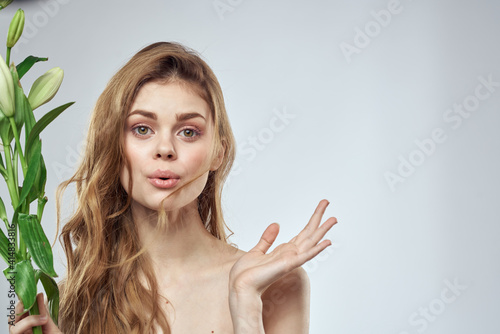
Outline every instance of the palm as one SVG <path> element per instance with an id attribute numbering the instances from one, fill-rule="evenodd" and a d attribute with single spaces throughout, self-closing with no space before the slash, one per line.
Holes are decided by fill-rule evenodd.
<path id="1" fill-rule="evenodd" d="M 313 258 L 331 244 L 330 240 L 326 240 L 320 241 L 332 226 L 337 222 L 335 218 L 331 217 L 324 224 L 320 226 L 321 219 L 329 202 L 323 199 L 318 205 L 314 213 L 308 223 L 302 231 L 288 242 L 279 245 L 273 251 L 266 254 L 278 235 L 279 229 L 279 225 L 275 223 L 268 226 L 264 232 L 258 244 L 247 253 L 242 256 L 233 266 L 230 273 L 230 286 L 237 291 L 245 291 L 261 293 L 271 284 L 278 279 Z"/>

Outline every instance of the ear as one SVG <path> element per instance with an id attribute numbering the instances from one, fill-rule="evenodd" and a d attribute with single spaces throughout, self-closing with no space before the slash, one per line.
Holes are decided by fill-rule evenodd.
<path id="1" fill-rule="evenodd" d="M 222 144 L 222 148 L 218 155 L 211 164 L 210 171 L 214 171 L 218 169 L 221 165 L 224 157 L 225 151 L 225 146 L 226 145 Z"/>

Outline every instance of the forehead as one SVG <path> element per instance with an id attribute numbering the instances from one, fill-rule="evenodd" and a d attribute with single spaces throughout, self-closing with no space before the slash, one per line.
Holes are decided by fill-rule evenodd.
<path id="1" fill-rule="evenodd" d="M 175 117 L 176 114 L 198 112 L 208 121 L 211 117 L 210 107 L 197 91 L 197 89 L 186 83 L 176 82 L 165 83 L 156 81 L 152 81 L 145 84 L 140 88 L 129 112 L 130 113 L 135 110 L 142 110 L 150 112 L 158 113 L 165 116 Z"/>

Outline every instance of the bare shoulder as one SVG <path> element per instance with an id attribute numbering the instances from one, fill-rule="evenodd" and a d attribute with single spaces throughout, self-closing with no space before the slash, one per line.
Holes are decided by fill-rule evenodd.
<path id="1" fill-rule="evenodd" d="M 263 320 L 266 333 L 308 333 L 309 326 L 310 296 L 310 285 L 309 278 L 306 272 L 302 267 L 298 267 L 276 281 L 267 288 L 262 295 L 263 307 Z"/>
<path id="2" fill-rule="evenodd" d="M 225 254 L 228 261 L 235 262 L 242 256 L 247 253 L 247 252 L 240 249 L 234 244 L 224 243 L 223 246 L 224 250 L 223 253 Z"/>
<path id="3" fill-rule="evenodd" d="M 262 296 L 262 300 L 271 299 L 271 300 L 284 296 L 294 298 L 300 297 L 305 295 L 309 296 L 310 285 L 309 278 L 306 271 L 302 267 L 298 267 L 276 281 L 267 288 L 264 292 Z"/>
<path id="4" fill-rule="evenodd" d="M 236 261 L 242 256 L 247 253 L 247 252 L 240 249 L 231 244 L 220 242 L 219 245 L 219 258 L 217 261 L 219 266 L 223 267 L 225 273 L 228 274 L 230 270 Z"/>

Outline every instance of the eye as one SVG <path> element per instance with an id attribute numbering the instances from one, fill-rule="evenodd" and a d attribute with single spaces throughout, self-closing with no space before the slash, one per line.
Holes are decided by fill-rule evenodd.
<path id="1" fill-rule="evenodd" d="M 190 140 L 196 138 L 196 137 L 201 135 L 201 132 L 193 128 L 187 128 L 180 131 L 185 134 L 184 137 L 190 139 Z"/>
<path id="2" fill-rule="evenodd" d="M 189 137 L 193 137 L 195 135 L 195 131 L 192 129 L 187 129 L 183 130 L 186 136 Z"/>
<path id="3" fill-rule="evenodd" d="M 144 136 L 150 134 L 150 131 L 152 131 L 149 127 L 141 125 L 139 126 L 137 126 L 132 129 L 133 133 L 140 136 Z"/>

